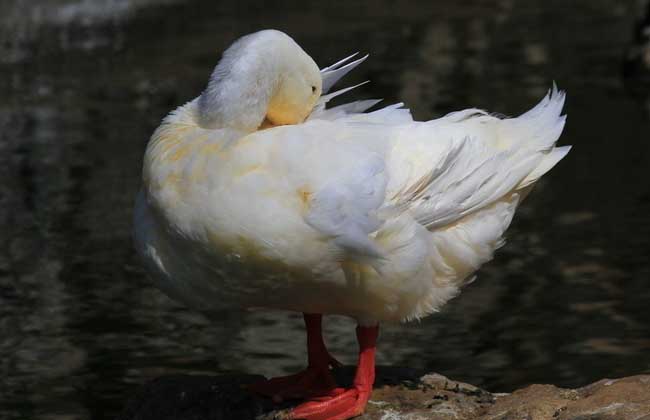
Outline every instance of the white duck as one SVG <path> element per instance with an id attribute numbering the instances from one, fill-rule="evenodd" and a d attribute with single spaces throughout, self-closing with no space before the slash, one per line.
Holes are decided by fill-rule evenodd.
<path id="1" fill-rule="evenodd" d="M 415 122 L 401 103 L 364 114 L 376 101 L 358 101 L 326 110 L 325 102 L 346 90 L 322 96 L 338 79 L 366 58 L 351 62 L 350 57 L 320 71 L 314 61 L 286 34 L 269 29 L 243 37 L 226 50 L 212 74 L 206 90 L 196 99 L 169 114 L 152 136 L 144 157 L 143 186 L 135 207 L 135 242 L 158 286 L 171 296 L 201 311 L 227 307 L 283 309 L 304 312 L 308 339 L 308 368 L 301 373 L 252 385 L 253 390 L 276 398 L 315 397 L 293 409 L 291 418 L 320 419 L 347 419 L 363 412 L 374 383 L 374 356 L 379 322 L 413 320 L 436 312 L 474 277 L 475 272 L 503 242 L 503 236 L 518 205 L 534 183 L 568 153 L 569 147 L 554 147 L 566 120 L 561 114 L 565 95 L 554 88 L 536 107 L 516 118 L 499 118 L 477 109 L 462 110 L 433 121 Z M 358 319 L 359 362 L 352 389 L 337 388 L 328 368 L 337 362 L 327 352 L 321 334 L 321 314 L 342 314 Z"/>

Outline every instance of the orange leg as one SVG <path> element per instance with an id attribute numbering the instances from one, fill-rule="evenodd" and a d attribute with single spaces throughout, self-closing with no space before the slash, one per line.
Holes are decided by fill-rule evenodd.
<path id="1" fill-rule="evenodd" d="M 330 371 L 330 367 L 337 367 L 341 364 L 329 354 L 324 343 L 322 335 L 322 314 L 304 314 L 307 333 L 308 367 L 303 371 L 293 375 L 275 378 L 255 383 L 249 386 L 252 391 L 272 398 L 276 401 L 292 398 L 306 398 L 329 397 L 337 395 L 344 390 L 336 387 L 335 381 Z"/>
<path id="2" fill-rule="evenodd" d="M 359 415 L 363 413 L 371 393 L 375 378 L 375 352 L 378 333 L 378 326 L 368 327 L 358 326 L 356 332 L 359 345 L 359 356 L 357 368 L 352 388 L 345 390 L 337 395 L 318 398 L 295 407 L 291 413 L 291 419 L 320 420 L 346 420 Z"/>

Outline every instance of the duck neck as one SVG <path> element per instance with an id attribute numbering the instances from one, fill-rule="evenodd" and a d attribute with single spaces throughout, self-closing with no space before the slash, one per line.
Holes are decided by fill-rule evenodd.
<path id="1" fill-rule="evenodd" d="M 277 88 L 279 75 L 278 64 L 272 55 L 236 54 L 240 51 L 229 51 L 215 68 L 210 78 L 208 85 L 199 98 L 198 104 L 199 118 L 199 125 L 204 128 L 211 129 L 229 128 L 246 132 L 252 132 L 258 129 L 266 117 L 268 106 Z"/>

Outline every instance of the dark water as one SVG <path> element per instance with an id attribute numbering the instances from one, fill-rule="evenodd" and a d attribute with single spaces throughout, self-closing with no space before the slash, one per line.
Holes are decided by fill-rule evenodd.
<path id="1" fill-rule="evenodd" d="M 536 381 L 575 386 L 601 378 L 650 372 L 650 121 L 644 104 L 624 89 L 620 64 L 639 9 L 637 2 L 540 0 L 429 1 L 402 3 L 385 0 L 359 5 L 319 2 L 299 10 L 291 2 L 273 7 L 246 0 L 227 6 L 211 1 L 96 0 L 0 1 L 0 419 L 110 419 L 125 399 L 143 381 L 168 373 L 237 370 L 270 375 L 299 369 L 304 359 L 301 317 L 290 313 L 225 314 L 221 323 L 213 323 L 174 303 L 147 284 L 130 243 L 131 206 L 138 184 L 140 161 L 148 136 L 168 110 L 194 97 L 201 90 L 221 50 L 238 35 L 270 26 L 287 31 L 323 66 L 358 49 L 372 56 L 349 81 L 373 80 L 355 95 L 406 101 L 418 118 L 429 119 L 469 105 L 514 115 L 535 103 L 555 79 L 568 93 L 568 124 L 561 143 L 576 145 L 570 155 L 539 184 L 519 212 L 510 231 L 508 245 L 480 272 L 479 279 L 440 313 L 416 324 L 383 327 L 378 362 L 432 370 L 500 392 Z M 356 348 L 351 321 L 334 317 L 326 319 L 330 349 L 347 363 L 354 362 Z"/>

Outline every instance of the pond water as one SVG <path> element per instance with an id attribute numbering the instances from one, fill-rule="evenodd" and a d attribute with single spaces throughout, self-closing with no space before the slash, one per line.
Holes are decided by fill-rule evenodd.
<path id="1" fill-rule="evenodd" d="M 479 274 L 479 278 L 441 312 L 418 323 L 383 327 L 378 356 L 378 364 L 407 366 L 440 373 L 496 391 L 507 391 L 536 381 L 574 387 L 596 379 L 650 372 L 650 180 L 650 118 L 642 98 L 627 93 L 621 77 L 622 60 L 640 9 L 638 2 L 538 0 L 422 1 L 402 3 L 386 0 L 341 5 L 321 1 L 297 10 L 291 1 L 267 6 L 248 0 L 225 6 L 212 1 L 94 0 L 0 1 L 0 301 L 0 419 L 111 419 L 137 386 L 154 377 L 175 372 L 215 374 L 232 370 L 271 375 L 294 371 L 305 363 L 301 315 L 282 313 L 225 313 L 215 323 L 173 302 L 149 285 L 133 251 L 130 236 L 132 203 L 138 187 L 141 158 L 149 135 L 168 111 L 199 94 L 222 49 L 239 35 L 269 27 L 287 30 L 323 67 L 359 49 L 372 55 L 346 82 L 373 80 L 348 98 L 384 97 L 387 102 L 405 101 L 418 119 L 430 119 L 471 105 L 510 115 L 524 111 L 539 100 L 554 80 L 568 92 L 568 123 L 560 143 L 575 145 L 569 156 L 541 181 L 521 208 L 509 232 L 509 242 Z M 352 322 L 344 318 L 328 317 L 325 326 L 331 351 L 350 364 L 357 356 Z"/>

